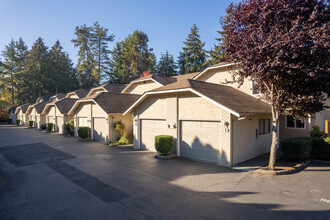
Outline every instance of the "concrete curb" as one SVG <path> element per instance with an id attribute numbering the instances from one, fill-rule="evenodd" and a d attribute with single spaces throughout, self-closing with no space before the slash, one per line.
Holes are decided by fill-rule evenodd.
<path id="1" fill-rule="evenodd" d="M 254 173 L 266 175 L 284 175 L 293 174 L 298 172 L 306 168 L 307 166 L 311 161 L 310 160 L 306 161 L 308 162 L 302 163 L 298 165 L 293 169 L 289 170 L 277 171 L 269 170 L 261 168 L 258 169 L 254 171 L 251 171 Z"/>
<path id="2" fill-rule="evenodd" d="M 154 158 L 164 160 L 172 159 L 178 157 L 174 154 L 171 154 L 167 156 L 163 156 L 158 154 L 154 156 L 156 157 Z"/>

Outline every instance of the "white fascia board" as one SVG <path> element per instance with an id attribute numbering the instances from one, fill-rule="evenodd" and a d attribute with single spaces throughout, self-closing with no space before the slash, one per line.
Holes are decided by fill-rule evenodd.
<path id="1" fill-rule="evenodd" d="M 127 110 L 122 114 L 125 115 L 130 112 L 131 112 L 133 108 L 137 106 L 139 103 L 143 101 L 146 96 L 154 94 L 163 94 L 177 92 L 184 92 L 188 91 L 193 93 L 203 98 L 221 108 L 225 110 L 238 117 L 240 117 L 240 114 L 224 106 L 217 102 L 202 94 L 193 89 L 189 88 L 184 88 L 186 89 L 180 89 L 163 91 L 147 92 L 142 96 Z"/>
<path id="2" fill-rule="evenodd" d="M 17 107 L 14 114 L 18 114 L 20 109 L 22 108 L 18 107 Z"/>
<path id="3" fill-rule="evenodd" d="M 236 64 L 234 63 L 228 63 L 230 64 L 226 64 L 218 66 L 209 67 L 207 68 L 203 71 L 194 77 L 193 80 L 195 80 L 205 73 L 207 71 L 211 69 L 214 69 L 226 67 L 231 66 Z"/>
<path id="4" fill-rule="evenodd" d="M 46 114 L 46 112 L 50 105 L 51 106 L 55 104 L 53 103 L 50 103 L 46 104 L 46 105 L 43 110 L 41 114 L 42 115 Z"/>
<path id="5" fill-rule="evenodd" d="M 68 115 L 74 115 L 74 111 L 80 104 L 81 103 L 88 102 L 92 102 L 101 108 L 103 112 L 107 115 L 109 114 L 105 112 L 103 108 L 96 103 L 93 99 L 88 99 L 86 100 L 80 100 L 76 101 L 76 102 L 73 106 L 68 113 Z"/>
<path id="6" fill-rule="evenodd" d="M 160 83 L 152 78 L 147 78 L 149 79 L 140 79 L 140 80 L 138 79 L 133 81 L 129 83 L 129 85 L 125 87 L 123 91 L 120 93 L 123 93 L 127 91 L 132 85 L 139 82 L 148 81 L 152 81 L 160 85 L 161 86 L 162 86 L 164 85 Z"/>
<path id="7" fill-rule="evenodd" d="M 75 94 L 75 92 L 69 92 L 71 93 L 66 93 L 68 94 L 64 97 L 66 98 L 70 98 L 68 97 Z"/>
<path id="8" fill-rule="evenodd" d="M 92 92 L 96 90 L 100 90 L 103 89 L 105 93 L 106 92 L 107 92 L 104 87 L 99 87 L 101 88 L 92 88 L 89 92 L 86 97 L 90 96 Z"/>
<path id="9" fill-rule="evenodd" d="M 224 106 L 217 102 L 202 94 L 195 90 L 191 89 L 191 93 L 192 92 L 197 95 L 205 99 L 221 108 L 225 110 L 238 117 L 240 117 L 240 114 Z"/>

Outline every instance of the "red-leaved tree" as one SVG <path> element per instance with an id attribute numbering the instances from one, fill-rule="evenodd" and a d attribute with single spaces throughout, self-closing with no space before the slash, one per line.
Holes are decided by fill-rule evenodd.
<path id="1" fill-rule="evenodd" d="M 226 37 L 224 43 L 225 55 L 228 61 L 240 64 L 241 70 L 233 72 L 233 79 L 241 84 L 247 79 L 253 79 L 256 83 L 257 87 L 263 94 L 262 98 L 271 104 L 272 116 L 272 141 L 268 168 L 273 170 L 275 166 L 276 151 L 279 145 L 279 117 L 284 114 L 302 118 L 324 109 L 324 101 L 330 93 L 329 55 L 330 47 L 330 13 L 329 2 L 318 0 L 247 0 L 237 4 L 231 4 L 227 10 L 227 15 L 223 20 L 222 26 Z"/>

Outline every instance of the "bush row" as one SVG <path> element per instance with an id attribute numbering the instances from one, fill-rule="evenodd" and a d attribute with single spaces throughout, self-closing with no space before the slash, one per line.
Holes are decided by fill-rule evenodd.
<path id="1" fill-rule="evenodd" d="M 301 137 L 297 138 L 294 138 L 288 139 L 280 143 L 280 149 L 284 155 L 284 157 L 290 160 L 298 161 L 302 161 L 307 159 L 308 158 L 321 159 L 330 160 L 330 137 L 326 138 L 318 137 Z"/>

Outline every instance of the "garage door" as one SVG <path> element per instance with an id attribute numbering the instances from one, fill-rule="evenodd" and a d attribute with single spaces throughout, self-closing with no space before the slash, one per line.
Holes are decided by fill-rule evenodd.
<path id="1" fill-rule="evenodd" d="M 220 122 L 208 121 L 180 121 L 180 128 L 181 129 L 180 136 L 181 137 L 180 144 L 180 156 L 190 158 L 196 160 L 213 163 L 219 164 L 221 156 L 220 154 L 221 144 Z"/>
<path id="2" fill-rule="evenodd" d="M 145 149 L 152 151 L 156 151 L 154 144 L 155 140 L 155 136 L 160 135 L 165 135 L 166 133 L 166 121 L 164 120 L 145 120 L 145 119 L 140 121 L 141 125 L 141 144 L 140 149 L 146 150 Z"/>
<path id="3" fill-rule="evenodd" d="M 63 118 L 61 116 L 57 116 L 56 119 L 56 124 L 57 130 L 56 131 L 60 132 L 58 133 L 63 133 Z"/>
<path id="4" fill-rule="evenodd" d="M 107 140 L 108 129 L 108 125 L 106 119 L 101 117 L 94 117 L 93 120 L 93 139 L 99 141 L 104 142 L 104 144 Z"/>

